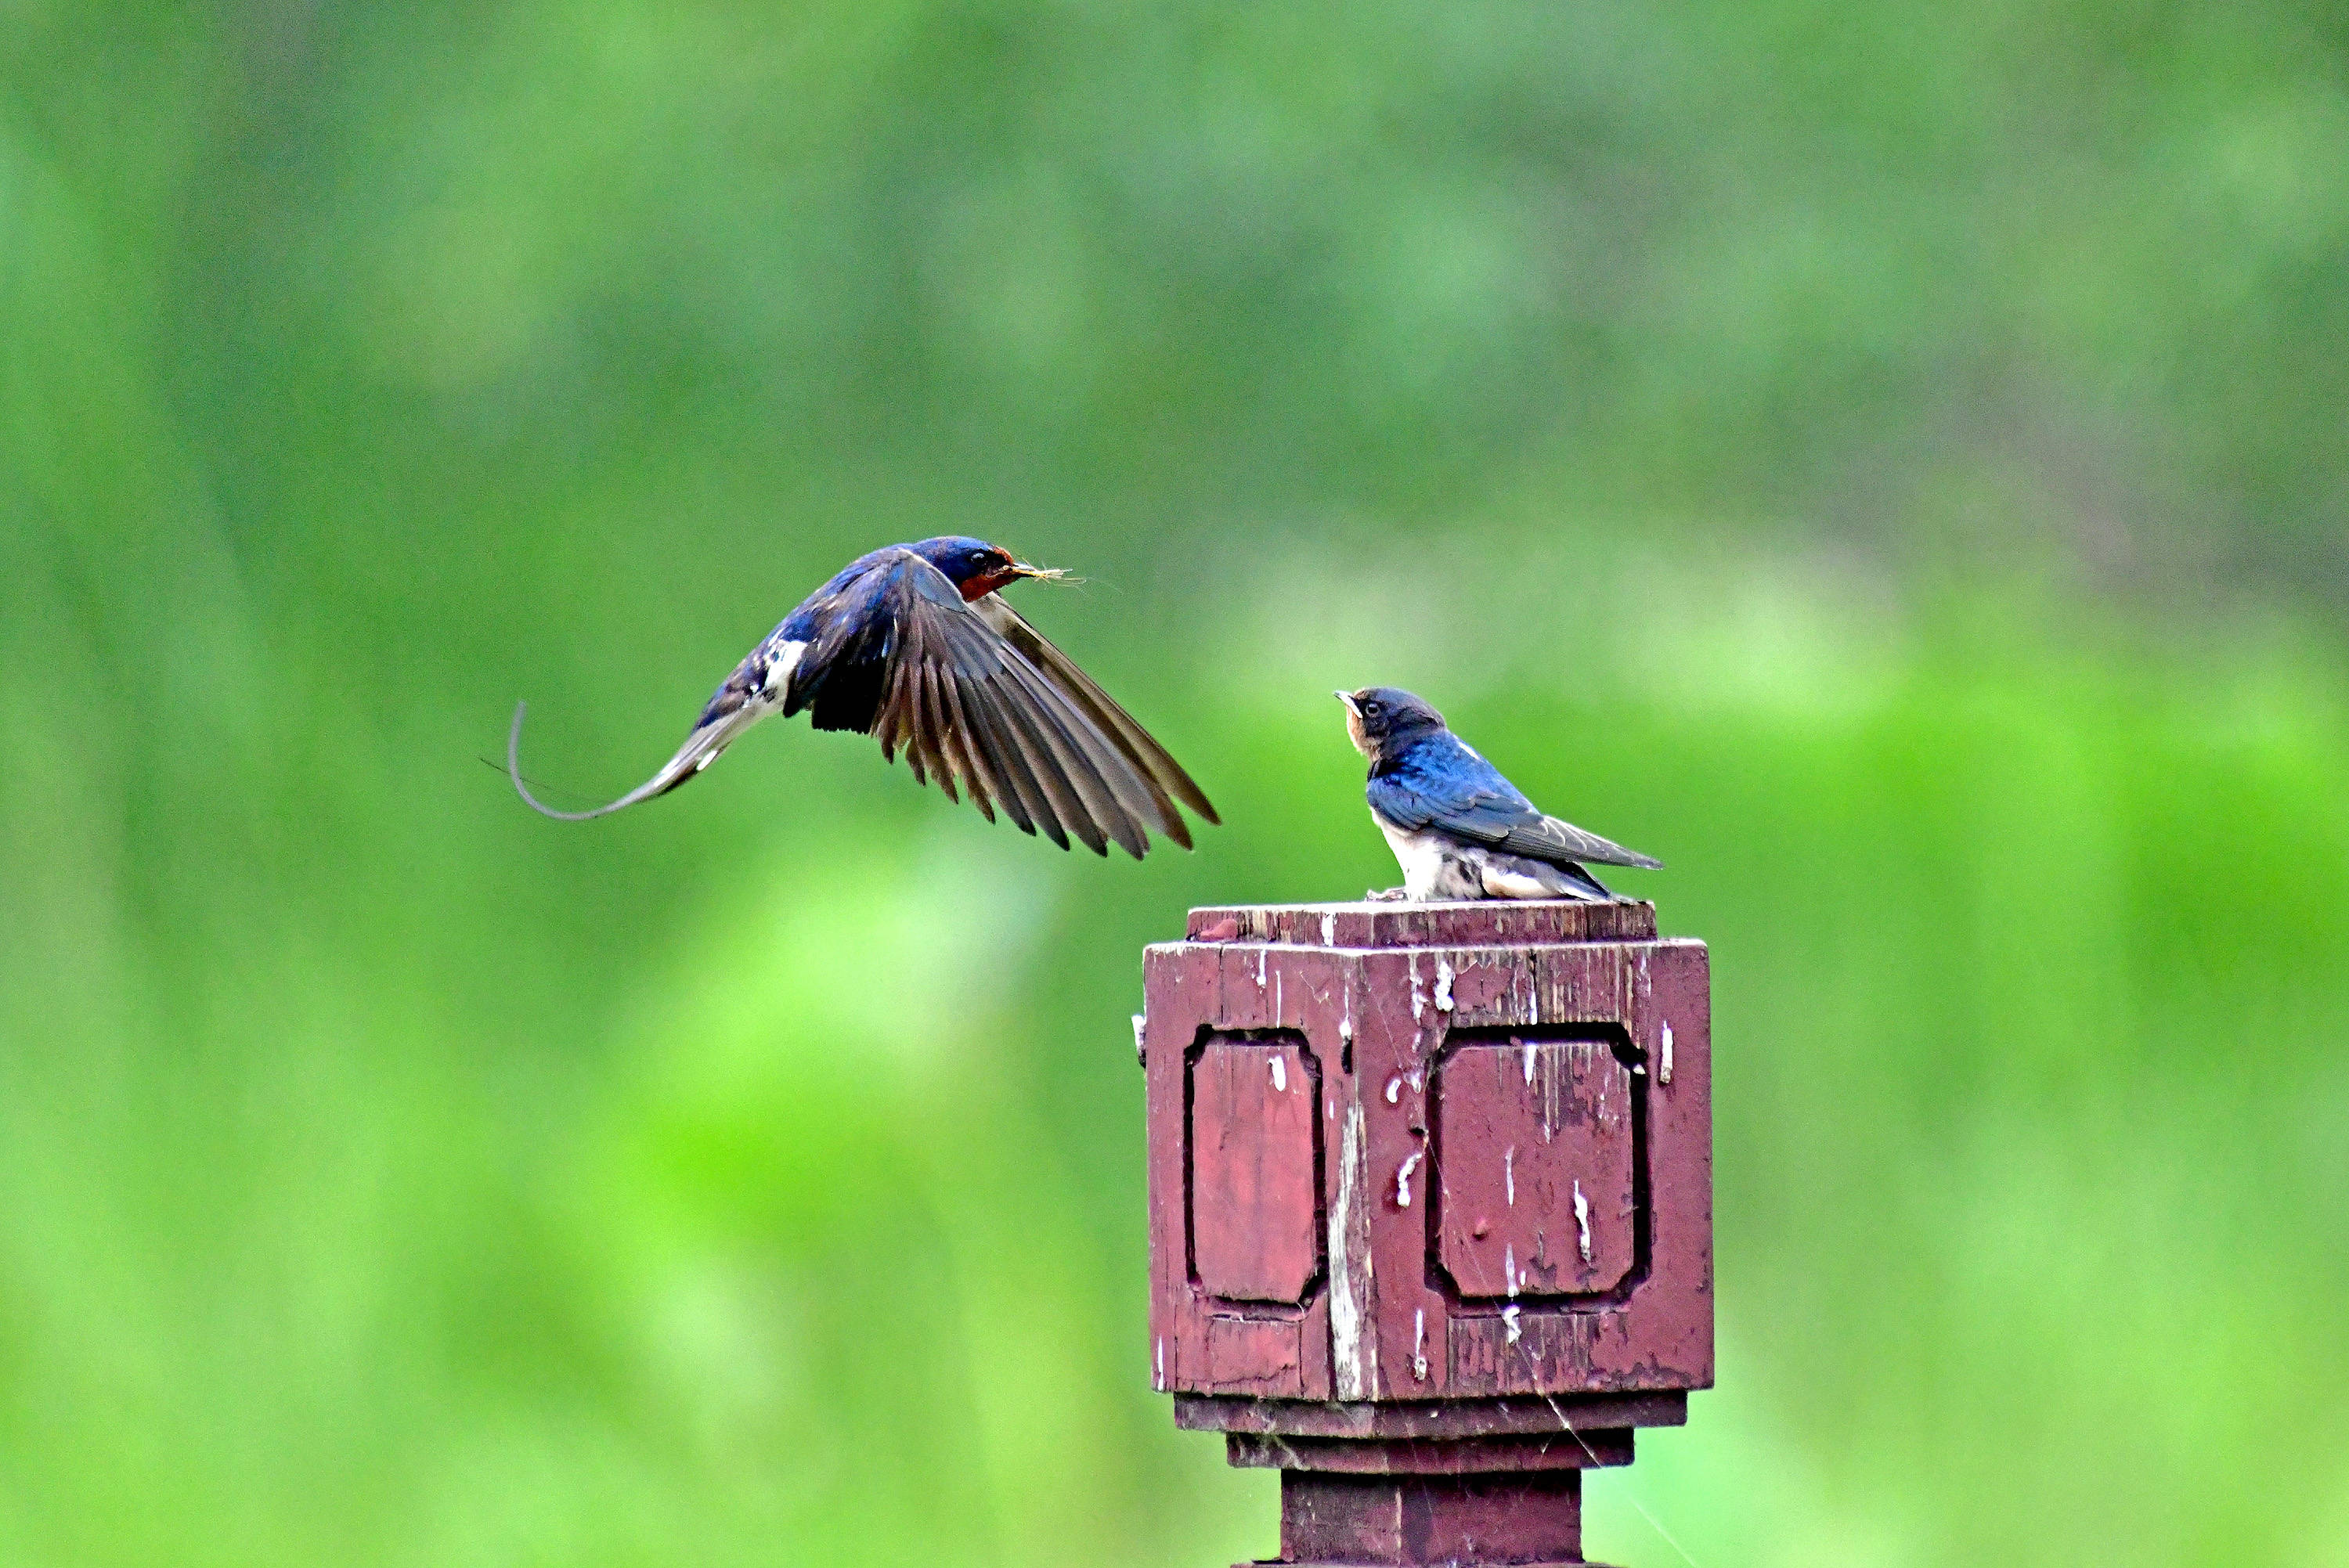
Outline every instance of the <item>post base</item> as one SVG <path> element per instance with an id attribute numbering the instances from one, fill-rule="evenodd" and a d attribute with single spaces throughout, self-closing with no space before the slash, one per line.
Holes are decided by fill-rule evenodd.
<path id="1" fill-rule="evenodd" d="M 1580 1473 L 1575 1469 L 1516 1473 L 1384 1475 L 1285 1470 L 1282 1478 L 1281 1556 L 1264 1568 L 1587 1568 L 1580 1552 Z"/>

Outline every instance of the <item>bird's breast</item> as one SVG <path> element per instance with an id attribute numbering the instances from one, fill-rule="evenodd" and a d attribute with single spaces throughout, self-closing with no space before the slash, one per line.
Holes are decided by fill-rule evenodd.
<path id="1" fill-rule="evenodd" d="M 1438 896 L 1438 889 L 1445 883 L 1447 864 L 1457 853 L 1452 841 L 1433 829 L 1412 830 L 1402 827 L 1373 810 L 1373 818 L 1391 848 L 1404 876 L 1405 887 L 1411 897 L 1422 900 Z"/>

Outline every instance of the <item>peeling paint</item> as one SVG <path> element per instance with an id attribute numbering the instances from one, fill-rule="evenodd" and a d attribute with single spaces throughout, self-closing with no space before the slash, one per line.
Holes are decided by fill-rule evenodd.
<path id="1" fill-rule="evenodd" d="M 1587 1264 L 1592 1261 L 1592 1247 L 1588 1204 L 1578 1180 L 1573 1182 L 1572 1203 L 1578 1233 L 1578 1248 L 1582 1262 Z"/>
<path id="2" fill-rule="evenodd" d="M 1275 1093 L 1285 1093 L 1287 1088 L 1287 1077 L 1284 1056 L 1277 1051 L 1270 1058 L 1269 1064 L 1271 1078 Z"/>
<path id="3" fill-rule="evenodd" d="M 1507 1204 L 1513 1208 L 1515 1202 L 1514 1162 L 1514 1144 L 1505 1150 L 1505 1191 Z"/>
<path id="4" fill-rule="evenodd" d="M 1320 917 L 1321 943 L 1326 947 L 1334 946 L 1334 913 L 1326 912 Z"/>
<path id="5" fill-rule="evenodd" d="M 1661 1084 L 1668 1086 L 1671 1080 L 1673 1069 L 1673 1032 L 1670 1022 L 1666 1019 L 1661 1026 L 1658 1078 Z"/>
<path id="6" fill-rule="evenodd" d="M 1405 1075 L 1406 1082 L 1413 1093 L 1421 1092 L 1423 1085 L 1423 1075 L 1421 1069 L 1413 1068 Z"/>
<path id="7" fill-rule="evenodd" d="M 1384 1088 L 1384 1100 L 1390 1105 L 1397 1104 L 1403 1081 L 1400 1074 L 1391 1077 Z"/>
<path id="8" fill-rule="evenodd" d="M 1530 1041 L 1522 1043 L 1524 1082 L 1529 1088 L 1533 1082 L 1535 1068 L 1535 1047 Z"/>
<path id="9" fill-rule="evenodd" d="M 1328 1218 L 1328 1250 L 1330 1262 L 1330 1320 L 1333 1367 L 1337 1395 L 1341 1401 L 1368 1398 L 1375 1381 L 1375 1340 L 1364 1337 L 1363 1302 L 1356 1296 L 1355 1264 L 1350 1250 L 1358 1171 L 1361 1169 L 1364 1122 L 1360 1104 L 1349 1105 L 1341 1133 L 1337 1188 Z M 1365 1256 L 1360 1263 L 1367 1275 L 1370 1260 Z"/>
<path id="10" fill-rule="evenodd" d="M 1403 1161 L 1398 1169 L 1396 1179 L 1396 1202 L 1399 1208 L 1409 1208 L 1413 1201 L 1409 1184 L 1413 1173 L 1424 1157 L 1424 1151 L 1414 1151 Z"/>
<path id="11" fill-rule="evenodd" d="M 1517 1294 L 1517 1275 L 1514 1260 L 1513 1245 L 1505 1243 L 1505 1260 L 1504 1272 L 1506 1295 L 1513 1300 Z"/>
<path id="12" fill-rule="evenodd" d="M 1146 1016 L 1141 1014 L 1132 1015 L 1134 1046 L 1138 1060 L 1146 1064 Z"/>
<path id="13" fill-rule="evenodd" d="M 1156 1391 L 1163 1392 L 1166 1389 L 1164 1339 L 1161 1335 L 1156 1341 L 1156 1365 L 1154 1379 L 1154 1387 Z"/>
<path id="14" fill-rule="evenodd" d="M 1457 975 L 1448 961 L 1439 959 L 1434 1000 L 1436 1008 L 1442 1012 L 1451 1012 L 1454 1007 L 1453 985 Z"/>
<path id="15" fill-rule="evenodd" d="M 1516 1345 L 1522 1336 L 1519 1316 L 1522 1308 L 1513 1304 L 1504 1308 L 1500 1315 L 1505 1326 L 1506 1345 Z"/>
<path id="16" fill-rule="evenodd" d="M 1417 1380 L 1424 1381 L 1428 1375 L 1428 1363 L 1423 1353 L 1425 1336 L 1425 1309 L 1419 1309 L 1415 1314 L 1415 1323 L 1413 1364 L 1413 1376 Z"/>

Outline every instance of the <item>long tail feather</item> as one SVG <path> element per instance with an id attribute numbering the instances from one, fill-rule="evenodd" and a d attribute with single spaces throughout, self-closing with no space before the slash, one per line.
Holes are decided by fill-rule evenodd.
<path id="1" fill-rule="evenodd" d="M 524 802 L 543 816 L 559 820 L 576 821 L 602 818 L 681 786 L 707 766 L 760 714 L 746 706 L 697 728 L 679 749 L 654 776 L 633 790 L 602 806 L 580 811 L 565 811 L 548 807 L 534 796 L 525 782 L 519 765 L 519 744 L 527 709 L 527 702 L 518 705 L 510 728 L 507 769 L 514 789 Z"/>

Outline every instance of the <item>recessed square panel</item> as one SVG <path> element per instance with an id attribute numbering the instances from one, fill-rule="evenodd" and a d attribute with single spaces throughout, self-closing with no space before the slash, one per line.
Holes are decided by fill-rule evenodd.
<path id="1" fill-rule="evenodd" d="M 1523 1037 L 1475 1039 L 1451 1047 L 1439 1065 L 1434 1088 L 1438 1146 L 1437 1261 L 1460 1298 L 1475 1302 L 1602 1295 L 1623 1284 L 1637 1262 L 1635 1078 L 1609 1041 Z"/>
<path id="2" fill-rule="evenodd" d="M 1316 1155 L 1317 1079 L 1300 1046 L 1291 1040 L 1257 1040 L 1216 1035 L 1202 1043 L 1189 1065 L 1189 1219 L 1194 1277 L 1206 1295 L 1230 1302 L 1294 1305 L 1303 1302 L 1319 1273 L 1319 1185 Z"/>

